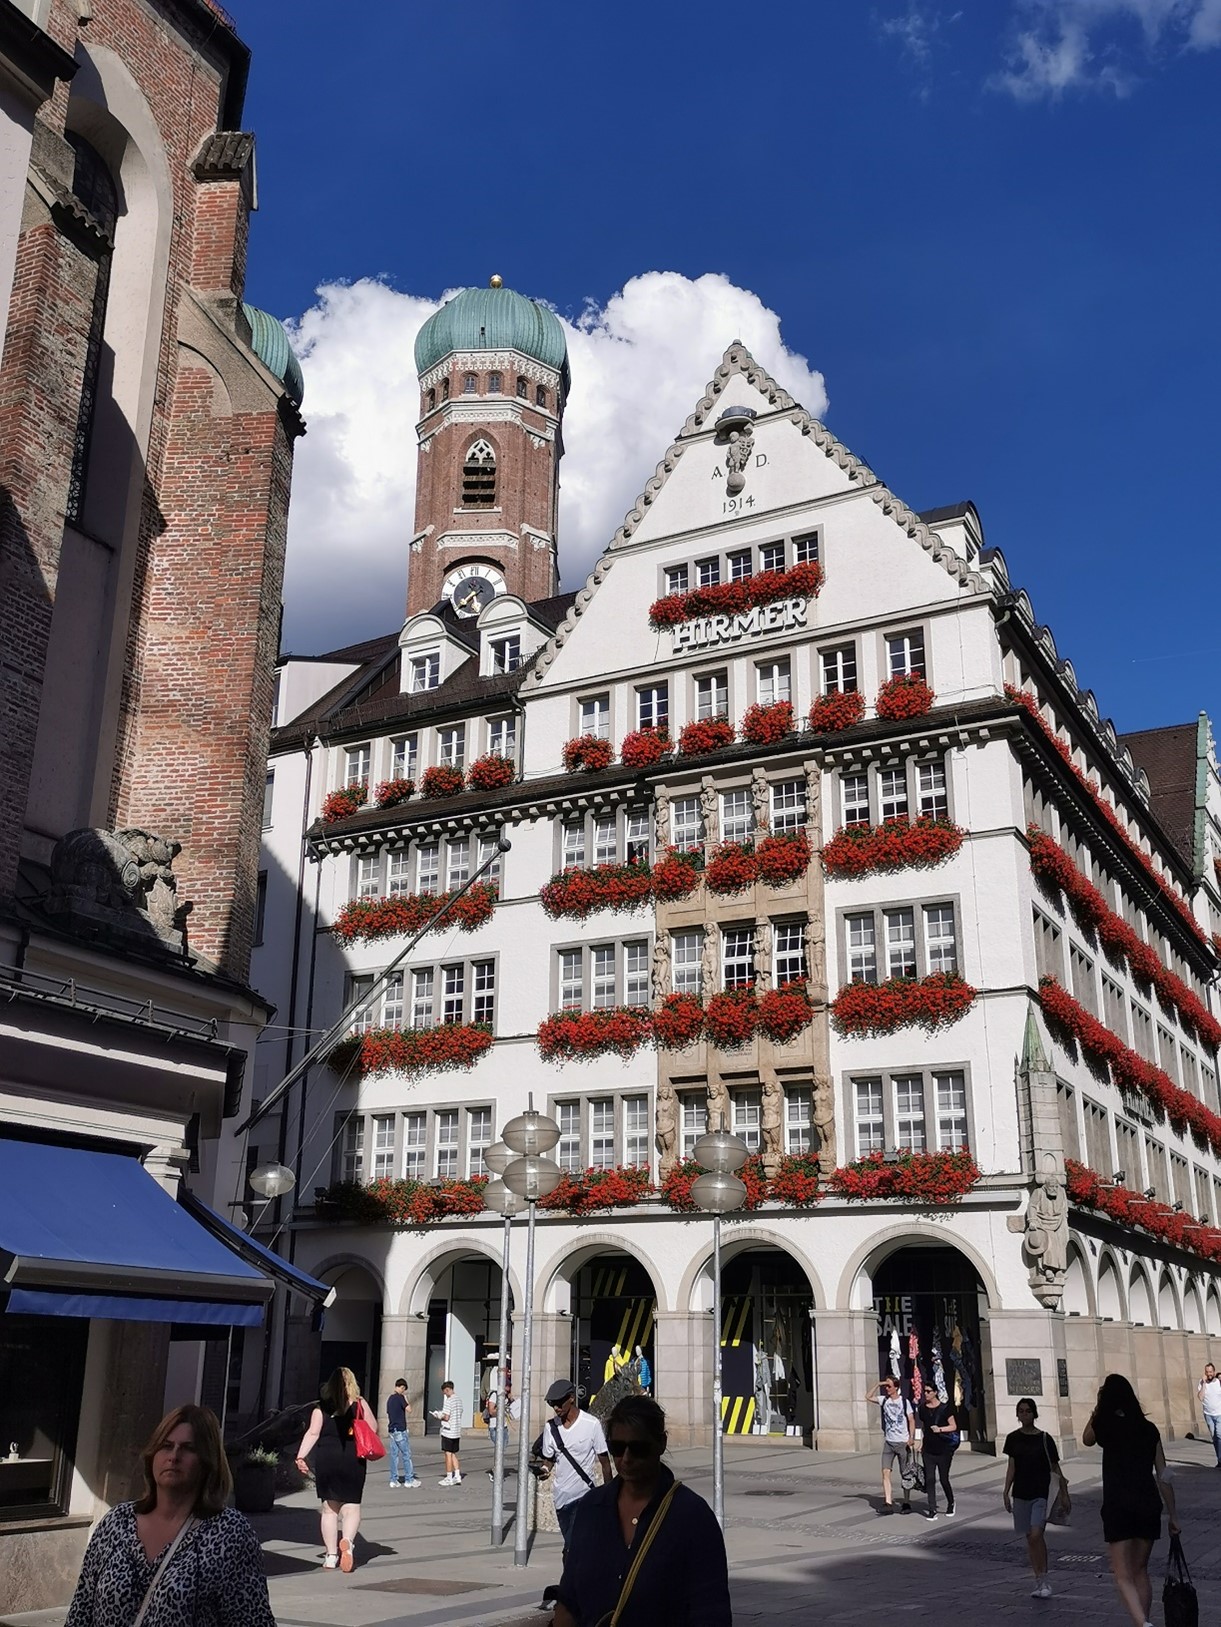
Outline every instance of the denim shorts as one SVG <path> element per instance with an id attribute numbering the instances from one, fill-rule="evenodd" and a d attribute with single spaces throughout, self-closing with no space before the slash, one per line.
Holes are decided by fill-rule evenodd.
<path id="1" fill-rule="evenodd" d="M 1012 1505 L 1014 1531 L 1020 1534 L 1028 1534 L 1042 1529 L 1047 1524 L 1048 1498 L 1043 1497 L 1030 1500 L 1013 1498 Z"/>

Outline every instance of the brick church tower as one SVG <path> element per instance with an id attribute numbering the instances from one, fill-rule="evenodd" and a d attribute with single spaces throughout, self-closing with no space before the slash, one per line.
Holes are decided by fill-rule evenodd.
<path id="1" fill-rule="evenodd" d="M 487 289 L 464 289 L 423 324 L 414 347 L 421 394 L 416 512 L 408 579 L 407 616 L 428 609 L 460 588 L 471 610 L 498 592 L 514 593 L 530 603 L 558 592 L 556 525 L 563 411 L 570 378 L 563 329 L 552 311 L 503 286 L 495 276 Z"/>

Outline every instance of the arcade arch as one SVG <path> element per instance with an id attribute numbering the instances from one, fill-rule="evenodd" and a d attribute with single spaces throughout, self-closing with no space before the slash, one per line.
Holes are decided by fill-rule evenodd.
<path id="1" fill-rule="evenodd" d="M 1068 1252 L 1068 1261 L 1061 1307 L 1067 1315 L 1088 1316 L 1094 1314 L 1088 1272 L 1081 1251 L 1074 1245 L 1070 1245 Z"/>
<path id="2" fill-rule="evenodd" d="M 478 1236 L 470 1236 L 457 1248 L 449 1239 L 426 1257 L 400 1299 L 406 1315 L 426 1323 L 423 1354 L 425 1430 L 432 1434 L 438 1427 L 431 1414 L 442 1406 L 441 1385 L 450 1377 L 471 1421 L 478 1417 L 483 1397 L 491 1387 L 500 1356 L 499 1341 L 502 1274 L 502 1254 Z M 516 1301 L 516 1283 L 510 1271 L 509 1292 L 510 1317 Z"/>
<path id="3" fill-rule="evenodd" d="M 1124 1298 L 1118 1267 L 1113 1257 L 1107 1253 L 1100 1259 L 1097 1292 L 1098 1314 L 1103 1320 L 1121 1321 L 1125 1319 Z"/>
<path id="4" fill-rule="evenodd" d="M 1175 1287 L 1168 1271 L 1163 1270 L 1159 1284 L 1157 1306 L 1157 1322 L 1163 1329 L 1180 1329 L 1182 1325 L 1178 1297 Z"/>
<path id="5" fill-rule="evenodd" d="M 1158 1318 L 1152 1291 L 1147 1274 L 1140 1265 L 1132 1267 L 1129 1283 L 1129 1314 L 1133 1324 L 1154 1327 L 1158 1326 Z"/>

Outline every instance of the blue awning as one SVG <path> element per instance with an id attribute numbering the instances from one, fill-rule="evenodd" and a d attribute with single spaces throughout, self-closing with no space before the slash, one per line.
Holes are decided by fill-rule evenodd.
<path id="1" fill-rule="evenodd" d="M 185 1188 L 180 1195 L 181 1204 L 222 1242 L 252 1265 L 265 1269 L 287 1286 L 319 1305 L 330 1305 L 336 1296 L 336 1288 L 314 1278 L 235 1225 Z"/>
<path id="2" fill-rule="evenodd" d="M 212 1326 L 258 1325 L 275 1287 L 269 1278 L 215 1237 L 171 1198 L 132 1156 L 0 1137 L 0 1293 L 7 1292 L 8 1313 L 97 1317 Z"/>

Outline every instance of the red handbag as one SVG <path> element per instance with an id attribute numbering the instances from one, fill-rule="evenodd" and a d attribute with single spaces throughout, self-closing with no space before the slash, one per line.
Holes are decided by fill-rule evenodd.
<path id="1" fill-rule="evenodd" d="M 357 1458 L 368 1461 L 380 1459 L 386 1457 L 386 1449 L 380 1439 L 375 1427 L 366 1420 L 361 1402 L 353 1423 L 353 1433 Z"/>

